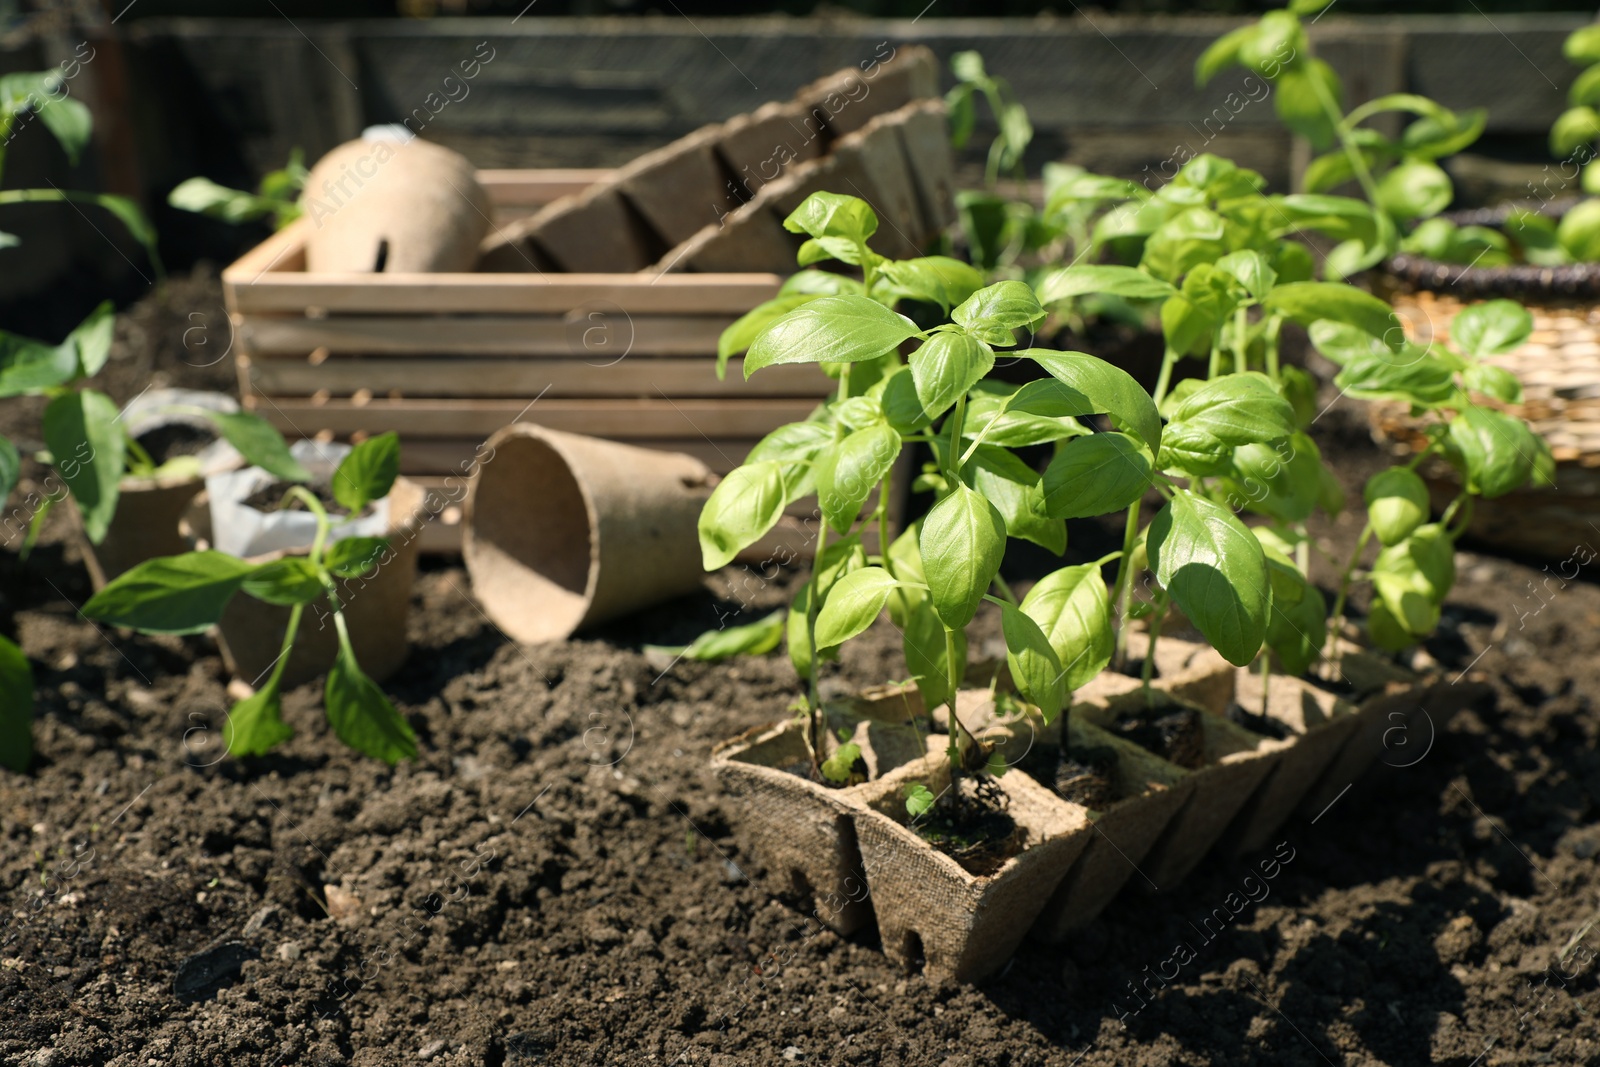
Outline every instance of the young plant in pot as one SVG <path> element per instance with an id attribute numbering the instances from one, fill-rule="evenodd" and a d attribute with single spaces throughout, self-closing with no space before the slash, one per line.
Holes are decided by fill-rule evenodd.
<path id="1" fill-rule="evenodd" d="M 294 734 L 281 717 L 281 689 L 308 608 L 326 603 L 338 644 L 324 686 L 324 708 L 335 734 L 351 747 L 392 764 L 417 754 L 413 730 L 359 665 L 346 617 L 348 592 L 343 583 L 372 573 L 393 557 L 387 538 L 367 536 L 330 538 L 334 523 L 323 495 L 297 483 L 283 491 L 281 508 L 302 508 L 315 518 L 315 537 L 304 554 L 280 554 L 265 561 L 243 559 L 214 549 L 149 560 L 112 581 L 82 608 L 88 617 L 149 633 L 198 634 L 219 623 L 237 594 L 289 610 L 278 654 L 263 685 L 231 708 L 224 736 L 227 752 L 239 756 L 263 754 Z M 399 442 L 390 432 L 355 445 L 334 472 L 329 487 L 334 502 L 354 516 L 388 496 L 397 478 Z"/>
<path id="2" fill-rule="evenodd" d="M 177 521 L 203 484 L 204 471 L 187 445 L 202 443 L 195 433 L 169 433 L 179 421 L 203 427 L 202 436 L 225 439 L 245 460 L 294 481 L 308 477 L 276 429 L 257 415 L 199 403 L 204 398 L 179 395 L 170 403 L 144 405 L 140 416 L 147 427 L 132 426 L 108 395 L 83 384 L 105 366 L 112 345 L 113 315 L 110 302 L 102 304 L 58 345 L 0 333 L 6 361 L 0 367 L 0 397 L 37 396 L 48 398 L 40 424 L 46 450 L 39 458 L 52 466 L 67 493 L 47 492 L 32 501 L 21 552 L 27 555 L 50 508 L 66 494 L 74 500 L 89 547 L 89 564 L 96 586 L 145 558 L 182 548 Z M 12 472 L 1 487 L 8 493 L 15 483 L 15 446 L 0 444 L 0 473 Z M 7 534 L 14 535 L 17 516 L 7 516 Z M 174 454 L 152 455 L 159 442 Z"/>
<path id="3" fill-rule="evenodd" d="M 1338 562 L 1332 615 L 1341 617 L 1358 580 L 1372 585 L 1367 637 L 1381 649 L 1410 646 L 1432 631 L 1453 577 L 1453 542 L 1473 501 L 1549 475 L 1549 454 L 1521 422 L 1473 403 L 1469 390 L 1496 375 L 1476 355 L 1515 341 L 1523 320 L 1503 305 L 1482 305 L 1460 324 L 1461 353 L 1410 344 L 1388 304 L 1345 283 L 1310 280 L 1311 256 L 1290 237 L 1313 210 L 1368 218 L 1368 206 L 1265 197 L 1259 176 L 1203 155 L 1157 196 L 1138 267 L 1074 266 L 1047 275 L 1038 293 L 1017 280 L 982 287 L 936 260 L 883 261 L 868 246 L 877 220 L 863 201 L 825 193 L 811 196 L 785 223 L 808 236 L 801 263 L 831 259 L 861 270 L 861 279 L 803 270 L 780 297 L 729 328 L 725 350 L 745 349 L 745 374 L 776 363 L 817 362 L 839 379 L 838 394 L 805 421 L 773 432 L 712 493 L 699 524 L 705 565 L 716 569 L 763 535 L 791 503 L 815 494 L 823 517 L 813 572 L 789 612 L 787 648 L 807 691 L 801 703 L 810 758 L 796 773 L 852 789 L 851 761 L 829 752 L 818 685 L 819 665 L 888 610 L 926 707 L 944 704 L 948 734 L 941 773 L 889 774 L 904 814 L 925 840 L 986 870 L 1019 846 L 996 819 L 996 775 L 1005 770 L 964 721 L 957 697 L 966 664 L 965 631 L 983 601 L 999 606 L 1011 684 L 1044 723 L 1059 722 L 1070 695 L 1108 666 L 1135 622 L 1148 628 L 1140 672 L 1149 705 L 1163 622 L 1175 607 L 1228 663 L 1305 674 L 1322 659 L 1330 629 L 1328 599 L 1311 579 L 1313 511 L 1339 512 L 1344 496 L 1307 431 L 1316 414 L 1311 378 L 1279 357 L 1284 324 L 1299 323 L 1343 366 L 1337 384 L 1351 397 L 1402 396 L 1430 413 L 1429 452 L 1459 466 L 1466 489 L 1440 522 L 1431 522 L 1416 473 L 1404 465 L 1375 476 L 1367 486 L 1368 521 L 1353 556 Z M 1046 376 L 1019 386 L 991 380 L 997 350 L 1014 347 L 1018 331 L 1036 328 L 1052 306 L 1092 292 L 1156 301 L 1167 345 L 1161 377 L 1152 396 L 1119 369 L 1086 353 L 1012 349 Z M 1018 600 L 999 574 L 1010 537 L 1064 551 L 1066 518 L 1120 520 L 1123 547 L 1103 559 L 1053 571 Z M 929 513 L 890 545 L 884 503 L 889 474 L 905 446 L 925 444 L 935 457 L 922 482 L 937 498 Z M 895 310 L 904 300 L 950 309 L 939 324 L 923 328 Z M 1184 761 L 1184 742 L 1132 728 L 1124 736 Z M 1041 473 L 1013 449 L 1042 443 L 1053 453 Z M 1174 381 L 1179 363 L 1194 357 L 1205 376 Z M 888 549 L 868 552 L 867 531 Z M 1109 586 L 1100 568 L 1116 564 Z"/>

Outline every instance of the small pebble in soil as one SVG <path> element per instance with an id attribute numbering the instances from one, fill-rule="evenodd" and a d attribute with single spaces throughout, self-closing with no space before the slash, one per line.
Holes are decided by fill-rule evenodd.
<path id="1" fill-rule="evenodd" d="M 745 873 L 731 860 L 723 860 L 724 869 L 722 880 L 725 885 L 733 886 L 746 884 L 749 880 Z"/>
<path id="2" fill-rule="evenodd" d="M 803 1061 L 806 1055 L 796 1046 L 791 1045 L 785 1048 L 782 1053 L 783 1058 L 788 1061 L 794 1062 Z"/>
<path id="3" fill-rule="evenodd" d="M 417 1054 L 419 1059 L 425 1061 L 430 1061 L 436 1057 L 445 1050 L 448 1042 L 444 1039 L 438 1039 L 424 1046 Z"/>
<path id="4" fill-rule="evenodd" d="M 276 951 L 279 958 L 288 961 L 295 961 L 299 959 L 301 955 L 301 947 L 298 941 L 288 941 L 279 945 Z"/>
<path id="5" fill-rule="evenodd" d="M 186 958 L 179 964 L 173 982 L 174 993 L 180 997 L 198 997 L 215 990 L 237 977 L 244 961 L 260 958 L 255 948 L 239 941 L 228 941 L 210 947 Z"/>

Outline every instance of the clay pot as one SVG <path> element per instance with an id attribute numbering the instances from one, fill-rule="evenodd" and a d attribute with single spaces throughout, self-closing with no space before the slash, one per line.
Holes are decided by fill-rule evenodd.
<path id="1" fill-rule="evenodd" d="M 464 272 L 472 270 L 478 258 L 478 248 L 489 227 L 492 210 L 487 194 L 477 180 L 473 166 L 458 153 L 419 139 L 403 141 L 381 135 L 345 143 L 328 152 L 310 171 L 301 203 L 309 228 L 306 245 L 306 271 L 356 273 Z"/>
<path id="2" fill-rule="evenodd" d="M 116 511 L 101 543 L 95 546 L 84 539 L 84 560 L 95 590 L 99 591 L 112 579 L 139 564 L 153 558 L 184 553 L 191 547 L 179 527 L 192 502 L 204 487 L 204 480 L 196 478 L 158 480 L 129 477 L 121 480 Z"/>
<path id="3" fill-rule="evenodd" d="M 514 640 L 531 643 L 563 639 L 578 630 L 700 589 L 703 572 L 697 529 L 698 517 L 714 480 L 707 466 L 687 455 L 640 448 L 517 422 L 494 433 L 484 448 L 489 457 L 473 474 L 464 505 L 463 553 L 477 596 L 489 616 Z"/>
<path id="4" fill-rule="evenodd" d="M 373 573 L 361 578 L 337 580 L 341 605 L 358 663 L 365 674 L 381 683 L 403 664 L 408 650 L 406 630 L 412 584 L 415 578 L 423 489 L 403 477 L 396 480 L 389 496 L 389 550 Z M 231 600 L 219 623 L 219 642 L 226 667 L 252 689 L 261 685 L 277 660 L 291 609 L 238 594 Z M 325 597 L 306 606 L 281 682 L 285 689 L 310 681 L 328 670 L 338 651 L 337 632 Z M 264 563 L 288 555 L 305 555 L 308 546 L 249 557 L 250 563 Z"/>

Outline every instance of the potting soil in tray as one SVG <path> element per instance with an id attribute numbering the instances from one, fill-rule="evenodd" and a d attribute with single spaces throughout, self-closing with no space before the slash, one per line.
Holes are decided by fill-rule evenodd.
<path id="1" fill-rule="evenodd" d="M 199 455 L 217 440 L 217 434 L 210 429 L 185 423 L 169 422 L 158 426 L 138 436 L 136 440 L 158 467 L 169 460 L 183 456 Z"/>
<path id="2" fill-rule="evenodd" d="M 910 821 L 908 826 L 942 853 L 951 857 L 969 873 L 979 877 L 990 877 L 1025 846 L 1025 832 L 1003 808 L 1004 795 L 987 776 L 969 776 L 962 781 L 958 796 L 953 803 L 941 803 L 925 814 Z"/>
<path id="3" fill-rule="evenodd" d="M 298 483 L 275 481 L 263 486 L 240 502 L 244 505 L 268 515 L 283 510 L 304 511 L 308 509 L 304 501 L 297 496 L 285 498 L 290 488 Z M 310 492 L 323 506 L 331 520 L 340 521 L 352 518 L 348 509 L 335 498 L 330 484 L 313 482 L 301 486 Z M 356 518 L 371 514 L 372 505 L 368 503 Z"/>
<path id="4" fill-rule="evenodd" d="M 1111 732 L 1130 741 L 1180 767 L 1195 769 L 1205 764 L 1205 735 L 1200 710 L 1192 707 L 1159 707 L 1154 709 L 1124 711 L 1106 727 Z"/>

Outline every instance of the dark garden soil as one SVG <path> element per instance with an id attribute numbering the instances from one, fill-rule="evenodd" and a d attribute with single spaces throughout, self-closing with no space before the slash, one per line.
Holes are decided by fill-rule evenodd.
<path id="1" fill-rule="evenodd" d="M 809 903 L 769 890 L 706 766 L 713 744 L 786 711 L 796 679 L 781 654 L 720 664 L 662 663 L 640 645 L 684 643 L 734 607 L 751 619 L 781 602 L 793 574 L 766 584 L 712 576 L 705 592 L 567 642 L 522 649 L 503 638 L 474 605 L 460 568 L 426 565 L 414 591 L 409 664 L 385 686 L 418 732 L 420 759 L 392 770 L 351 753 L 329 733 L 314 685 L 285 698 L 296 737 L 270 758 L 216 761 L 227 679 L 211 640 L 99 631 L 76 614 L 89 589 L 65 516 L 52 514 L 44 543 L 25 565 L 0 552 L 0 631 L 18 633 L 38 675 L 37 760 L 28 776 L 0 772 L 0 1062 L 25 1065 L 552 1064 L 1259 1065 L 1600 1064 L 1595 952 L 1600 946 L 1599 825 L 1600 585 L 1481 555 L 1469 555 L 1428 657 L 1491 682 L 1498 705 L 1465 712 L 1434 736 L 1410 736 L 1315 821 L 1298 816 L 1281 831 L 1276 878 L 1259 878 L 1262 856 L 1207 860 L 1178 893 L 1151 899 L 1131 890 L 1066 948 L 1026 945 L 1002 974 L 977 988 L 930 981 L 892 968 L 870 938 L 840 939 L 809 920 Z M 174 339 L 199 286 L 165 311 L 135 313 L 159 353 L 131 344 L 125 318 L 112 373 L 154 365 L 187 385 Z M 904 673 L 892 631 L 882 624 L 846 651 L 832 686 L 850 688 Z M 1317 424 L 1354 497 L 1375 456 L 1343 401 Z M 1098 555 L 1093 528 L 1074 529 L 1073 559 Z M 1349 518 L 1325 531 L 1335 546 L 1351 543 Z"/>

